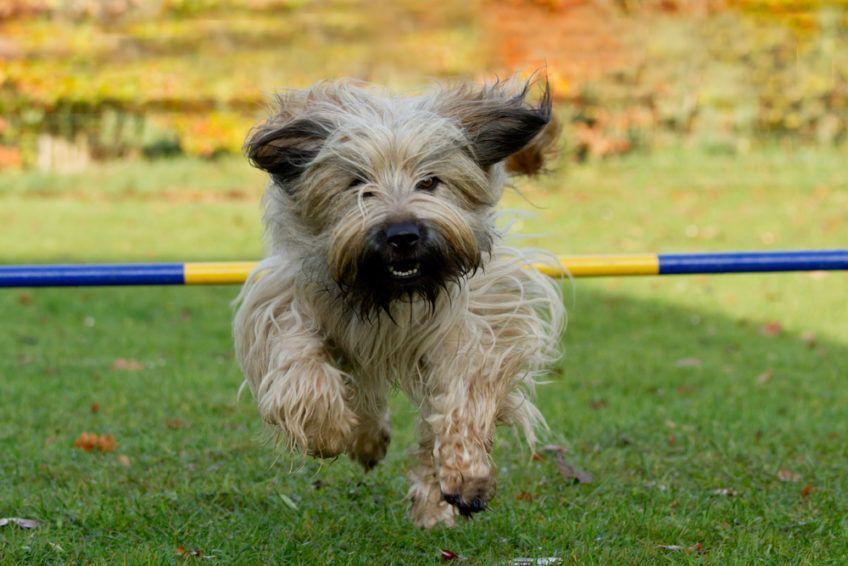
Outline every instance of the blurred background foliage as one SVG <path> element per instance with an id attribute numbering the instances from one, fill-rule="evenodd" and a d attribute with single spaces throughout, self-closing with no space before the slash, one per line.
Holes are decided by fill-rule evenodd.
<path id="1" fill-rule="evenodd" d="M 659 147 L 694 144 L 720 152 L 744 152 L 761 143 L 844 144 L 848 131 L 848 0 L 480 0 L 432 3 L 419 0 L 389 2 L 282 0 L 0 0 L 0 168 L 78 169 L 95 160 L 185 155 L 210 157 L 239 151 L 247 129 L 263 115 L 272 92 L 338 76 L 351 76 L 401 89 L 418 89 L 431 80 L 477 79 L 546 67 L 565 121 L 566 159 L 586 160 Z"/>

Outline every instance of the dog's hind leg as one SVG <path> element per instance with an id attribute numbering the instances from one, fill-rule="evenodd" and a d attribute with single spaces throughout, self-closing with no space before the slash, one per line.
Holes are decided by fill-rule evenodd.
<path id="1" fill-rule="evenodd" d="M 351 433 L 348 454 L 351 459 L 362 465 L 366 472 L 374 468 L 386 455 L 391 438 L 389 418 L 386 395 L 386 385 L 384 381 L 357 381 L 355 386 L 351 388 L 353 396 L 351 405 L 358 419 L 358 423 Z"/>

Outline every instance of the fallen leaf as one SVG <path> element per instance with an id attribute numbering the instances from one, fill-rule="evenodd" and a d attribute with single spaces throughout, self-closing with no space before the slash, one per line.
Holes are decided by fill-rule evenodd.
<path id="1" fill-rule="evenodd" d="M 807 497 L 812 493 L 813 489 L 813 488 L 812 484 L 806 484 L 800 491 L 801 498 L 802 497 Z"/>
<path id="2" fill-rule="evenodd" d="M 817 336 L 815 332 L 811 331 L 806 331 L 801 334 L 801 340 L 804 342 L 808 349 L 812 350 L 817 347 Z"/>
<path id="3" fill-rule="evenodd" d="M 670 551 L 696 552 L 700 553 L 703 549 L 702 544 L 700 543 L 696 543 L 690 546 L 672 545 L 657 545 L 657 548 Z"/>
<path id="4" fill-rule="evenodd" d="M 117 447 L 117 443 L 115 439 L 112 435 L 103 435 L 98 438 L 97 444 L 97 448 L 101 453 L 113 452 Z"/>
<path id="5" fill-rule="evenodd" d="M 596 399 L 598 400 L 593 400 L 590 405 L 593 410 L 598 410 L 606 408 L 608 406 L 608 402 L 604 399 Z"/>
<path id="6" fill-rule="evenodd" d="M 39 521 L 33 519 L 29 519 L 14 517 L 10 517 L 6 518 L 0 518 L 0 528 L 9 525 L 13 525 L 18 527 L 22 529 L 33 529 L 39 526 Z"/>
<path id="7" fill-rule="evenodd" d="M 561 475 L 566 482 L 570 482 L 583 484 L 592 482 L 592 476 L 584 471 L 576 469 L 575 467 L 566 461 L 564 455 L 566 451 L 565 447 L 558 445 L 546 445 L 543 450 L 554 453 L 557 466 Z"/>
<path id="8" fill-rule="evenodd" d="M 776 336 L 782 333 L 783 329 L 782 325 L 779 322 L 773 321 L 763 324 L 760 328 L 760 333 L 765 336 Z"/>
<path id="9" fill-rule="evenodd" d="M 682 358 L 675 361 L 675 365 L 678 367 L 699 367 L 703 365 L 703 363 L 700 359 L 696 358 Z"/>
<path id="10" fill-rule="evenodd" d="M 522 492 L 516 495 L 516 500 L 525 501 L 532 501 L 534 498 L 533 494 L 532 494 L 528 492 Z"/>
<path id="11" fill-rule="evenodd" d="M 125 467 L 129 467 L 131 465 L 131 461 L 129 457 L 126 455 L 122 454 L 117 456 L 117 460 L 121 465 Z"/>
<path id="12" fill-rule="evenodd" d="M 801 475 L 795 472 L 788 470 L 784 469 L 780 469 L 777 474 L 779 481 L 796 483 L 801 481 Z"/>
<path id="13" fill-rule="evenodd" d="M 535 461 L 542 461 L 544 460 L 544 456 L 541 454 L 537 452 L 534 452 L 532 456 L 532 460 Z"/>
<path id="14" fill-rule="evenodd" d="M 111 452 L 117 448 L 117 443 L 115 439 L 112 435 L 99 435 L 92 433 L 84 432 L 74 441 L 73 446 L 86 452 L 91 452 L 96 450 L 102 453 Z"/>
<path id="15" fill-rule="evenodd" d="M 184 558 L 203 558 L 203 551 L 199 549 L 187 549 L 181 546 L 176 548 L 176 554 Z"/>
<path id="16" fill-rule="evenodd" d="M 90 410 L 92 414 L 96 414 L 100 411 L 100 407 L 99 403 L 95 402 L 90 406 Z"/>
<path id="17" fill-rule="evenodd" d="M 97 442 L 97 435 L 90 433 L 84 432 L 74 441 L 73 446 L 87 452 L 93 451 L 96 446 Z"/>
<path id="18" fill-rule="evenodd" d="M 178 418 L 174 418 L 172 419 L 167 419 L 165 422 L 167 428 L 174 430 L 183 428 L 187 425 L 184 421 Z"/>
<path id="19" fill-rule="evenodd" d="M 296 503 L 287 495 L 283 493 L 279 493 L 279 496 L 284 503 L 290 508 L 295 511 L 298 511 L 298 507 Z"/>
<path id="20" fill-rule="evenodd" d="M 140 371 L 144 369 L 144 365 L 137 360 L 133 359 L 117 358 L 113 363 L 111 367 L 113 371 Z"/>
<path id="21" fill-rule="evenodd" d="M 448 561 L 461 559 L 459 555 L 452 551 L 447 549 L 440 549 L 440 556 L 443 561 Z"/>
<path id="22" fill-rule="evenodd" d="M 714 495 L 733 497 L 740 495 L 733 487 L 729 487 L 727 488 L 720 488 L 714 489 L 711 493 Z"/>
<path id="23" fill-rule="evenodd" d="M 668 436 L 668 440 L 667 441 L 669 446 L 673 446 L 675 445 L 677 441 L 677 437 L 673 434 L 669 434 Z"/>
<path id="24" fill-rule="evenodd" d="M 31 303 L 32 301 L 32 295 L 27 292 L 23 292 L 18 295 L 18 302 L 22 305 L 27 305 Z"/>

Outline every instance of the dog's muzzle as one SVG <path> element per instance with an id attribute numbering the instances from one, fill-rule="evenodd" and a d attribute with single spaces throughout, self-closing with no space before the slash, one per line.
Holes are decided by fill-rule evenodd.
<path id="1" fill-rule="evenodd" d="M 408 220 L 386 224 L 377 235 L 378 245 L 384 260 L 385 274 L 391 282 L 403 287 L 416 283 L 424 274 L 423 253 L 426 246 L 427 231 L 425 226 L 417 222 Z"/>

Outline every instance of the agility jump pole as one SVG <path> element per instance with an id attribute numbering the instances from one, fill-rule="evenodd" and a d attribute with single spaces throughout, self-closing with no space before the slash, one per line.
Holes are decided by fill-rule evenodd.
<path id="1" fill-rule="evenodd" d="M 592 277 L 615 276 L 679 275 L 848 270 L 848 249 L 822 250 L 669 254 L 594 255 L 560 256 L 561 267 L 537 264 L 539 270 L 552 276 Z M 75 287 L 98 286 L 191 285 L 222 285 L 243 283 L 257 262 L 207 262 L 203 263 L 136 263 L 114 264 L 40 265 L 0 265 L 0 287 Z"/>

